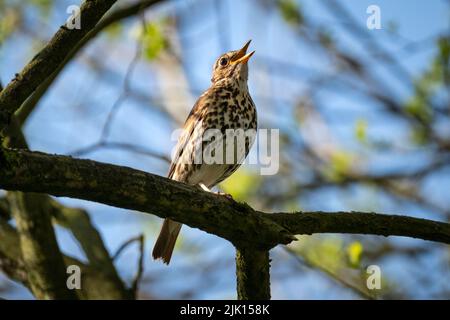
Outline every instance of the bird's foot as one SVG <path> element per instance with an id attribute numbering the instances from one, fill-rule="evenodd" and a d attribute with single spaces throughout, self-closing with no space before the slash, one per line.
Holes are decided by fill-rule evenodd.
<path id="1" fill-rule="evenodd" d="M 231 200 L 233 200 L 233 197 L 229 194 L 221 192 L 215 192 L 210 189 L 205 185 L 203 183 L 199 183 L 199 185 L 201 188 L 203 190 L 207 192 L 222 196 L 223 196 Z"/>
<path id="2" fill-rule="evenodd" d="M 20 81 L 21 79 L 21 78 L 20 74 L 16 73 L 15 72 L 15 77 L 10 81 Z"/>
<path id="3" fill-rule="evenodd" d="M 229 199 L 229 200 L 233 200 L 233 199 L 232 195 L 227 193 L 221 192 L 216 192 L 216 194 L 223 196 Z"/>

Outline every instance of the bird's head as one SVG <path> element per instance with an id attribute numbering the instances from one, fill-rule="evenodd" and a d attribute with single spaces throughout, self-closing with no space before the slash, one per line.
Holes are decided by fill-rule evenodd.
<path id="1" fill-rule="evenodd" d="M 256 51 L 253 51 L 247 54 L 247 50 L 250 44 L 251 40 L 250 40 L 239 50 L 231 51 L 224 54 L 219 57 L 216 61 L 213 67 L 213 75 L 211 80 L 213 84 L 218 82 L 224 80 L 228 82 L 234 82 L 237 84 L 246 84 L 248 77 L 248 67 L 247 63 L 249 59 L 254 53 Z"/>

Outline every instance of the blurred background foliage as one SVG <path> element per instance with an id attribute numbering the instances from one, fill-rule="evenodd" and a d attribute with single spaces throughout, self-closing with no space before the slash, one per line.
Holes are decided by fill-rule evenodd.
<path id="1" fill-rule="evenodd" d="M 403 214 L 449 222 L 450 212 L 450 3 L 446 1 L 378 1 L 246 0 L 190 0 L 186 1 L 162 1 L 132 17 L 112 24 L 72 60 L 35 107 L 23 128 L 31 149 L 78 156 L 133 167 L 162 175 L 166 174 L 170 154 L 175 143 L 172 132 L 181 125 L 199 94 L 209 86 L 212 64 L 221 53 L 238 48 L 249 38 L 256 53 L 250 63 L 249 88 L 258 108 L 260 128 L 280 129 L 280 166 L 277 175 L 261 176 L 257 165 L 245 165 L 219 187 L 226 192 L 260 210 L 268 211 L 321 210 L 358 210 Z M 386 238 L 356 235 L 315 235 L 300 237 L 300 241 L 285 248 L 279 247 L 272 251 L 272 296 L 276 299 L 450 298 L 450 252 L 448 246 L 399 237 Z M 149 252 L 162 222 L 151 216 L 72 199 L 59 199 L 66 205 L 85 208 L 102 234 L 106 245 L 112 254 L 127 240 L 143 232 L 146 240 L 145 269 L 139 293 L 139 298 L 231 298 L 235 296 L 234 251 L 231 245 L 214 236 L 184 226 L 171 266 L 167 267 L 151 260 Z M 0 80 L 4 86 L 29 61 L 68 17 L 67 7 L 78 2 L 71 0 L 0 0 Z M 115 261 L 121 276 L 129 283 L 135 272 L 139 254 L 138 246 L 129 246 Z M 31 298 L 30 292 L 0 275 L 0 296 L 6 298 Z M 86 260 L 70 233 L 56 226 L 58 240 L 63 252 Z M 367 265 L 379 265 L 382 272 L 382 290 L 370 291 L 365 287 Z M 366 28 L 367 6 L 375 4 L 381 8 L 382 30 L 370 30 Z M 137 2 L 121 0 L 112 10 L 120 10 Z"/>

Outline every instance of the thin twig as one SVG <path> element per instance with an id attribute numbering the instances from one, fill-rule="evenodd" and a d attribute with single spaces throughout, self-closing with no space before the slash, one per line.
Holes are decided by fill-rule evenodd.
<path id="1" fill-rule="evenodd" d="M 121 245 L 113 256 L 112 260 L 116 260 L 128 246 L 135 242 L 139 242 L 139 255 L 138 266 L 137 271 L 134 277 L 131 285 L 130 290 L 135 298 L 138 291 L 139 285 L 140 280 L 141 280 L 144 269 L 144 256 L 145 252 L 144 248 L 145 246 L 144 235 L 140 234 L 139 236 L 133 237 L 126 241 Z"/>
<path id="2" fill-rule="evenodd" d="M 145 242 L 143 233 L 139 237 L 139 251 L 140 253 L 138 263 L 138 268 L 135 276 L 133 280 L 131 288 L 131 292 L 132 292 L 134 297 L 136 298 L 138 292 L 140 280 L 141 280 L 144 269 L 144 252 L 145 254 L 144 246 Z"/>
<path id="3" fill-rule="evenodd" d="M 116 260 L 128 246 L 137 241 L 140 241 L 140 237 L 143 235 L 138 235 L 140 236 L 133 237 L 126 241 L 117 249 L 112 258 L 114 260 Z"/>
<path id="4" fill-rule="evenodd" d="M 369 294 L 371 293 L 365 291 L 359 287 L 339 277 L 335 274 L 326 268 L 318 264 L 314 264 L 309 261 L 303 257 L 299 256 L 295 251 L 287 247 L 283 246 L 283 250 L 293 257 L 302 267 L 305 267 L 315 271 L 317 271 L 328 276 L 330 278 L 336 282 L 350 289 L 357 294 L 367 299 L 372 300 L 377 298 Z"/>
<path id="5" fill-rule="evenodd" d="M 133 58 L 129 64 L 123 81 L 123 88 L 122 92 L 114 103 L 108 115 L 102 130 L 101 134 L 100 141 L 104 141 L 108 137 L 115 117 L 120 108 L 120 107 L 127 97 L 130 91 L 130 83 L 133 73 L 142 53 L 142 41 L 138 38 L 136 41 L 136 46 L 135 53 Z M 141 15 L 142 19 L 142 27 L 145 31 L 145 19 L 143 15 Z"/>
<path id="6" fill-rule="evenodd" d="M 137 38 L 135 53 L 133 58 L 129 64 L 123 81 L 123 88 L 122 92 L 114 103 L 108 115 L 102 130 L 99 141 L 88 146 L 71 152 L 70 155 L 75 156 L 80 156 L 91 152 L 99 148 L 129 149 L 134 152 L 153 157 L 164 161 L 170 163 L 170 158 L 160 153 L 145 149 L 145 148 L 128 143 L 116 142 L 110 142 L 106 141 L 109 135 L 114 119 L 122 104 L 131 92 L 131 79 L 136 66 L 142 54 L 142 41 Z M 145 30 L 146 26 L 145 14 L 141 13 L 142 30 Z"/>
<path id="7" fill-rule="evenodd" d="M 130 5 L 126 7 L 123 7 L 106 15 L 98 22 L 96 26 L 81 39 L 73 48 L 68 55 L 52 74 L 49 75 L 27 99 L 21 106 L 19 110 L 17 110 L 16 115 L 21 125 L 25 122 L 29 115 L 34 109 L 42 97 L 48 90 L 51 85 L 64 68 L 80 51 L 84 47 L 101 32 L 109 26 L 115 23 L 138 14 L 143 10 L 159 2 L 159 0 L 144 0 Z"/>
<path id="8" fill-rule="evenodd" d="M 91 153 L 101 148 L 126 150 L 147 156 L 153 157 L 162 161 L 170 163 L 170 158 L 163 154 L 146 148 L 142 146 L 136 145 L 129 143 L 120 142 L 116 142 L 100 141 L 79 149 L 69 152 L 69 155 L 76 157 L 83 156 Z"/>

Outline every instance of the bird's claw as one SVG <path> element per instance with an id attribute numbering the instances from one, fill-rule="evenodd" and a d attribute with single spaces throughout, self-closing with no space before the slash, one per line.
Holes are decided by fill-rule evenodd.
<path id="1" fill-rule="evenodd" d="M 222 192 L 217 192 L 218 195 L 223 196 L 230 200 L 234 200 L 231 194 L 226 193 Z"/>

